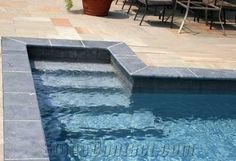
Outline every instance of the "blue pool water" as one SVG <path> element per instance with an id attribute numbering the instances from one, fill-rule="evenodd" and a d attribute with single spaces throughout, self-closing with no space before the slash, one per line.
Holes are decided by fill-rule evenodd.
<path id="1" fill-rule="evenodd" d="M 162 92 L 151 93 L 147 92 L 138 92 L 132 93 L 124 86 L 115 73 L 111 65 L 107 64 L 91 64 L 48 62 L 35 61 L 32 65 L 32 69 L 47 143 L 49 153 L 51 161 L 150 161 L 163 161 L 161 160 L 173 161 L 236 161 L 236 94 L 207 94 L 176 92 L 174 93 Z"/>

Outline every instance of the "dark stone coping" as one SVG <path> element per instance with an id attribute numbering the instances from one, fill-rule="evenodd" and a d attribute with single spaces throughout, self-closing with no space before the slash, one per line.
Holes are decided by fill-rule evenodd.
<path id="1" fill-rule="evenodd" d="M 110 63 L 116 68 L 119 75 L 127 84 L 133 90 L 145 89 L 154 90 L 195 90 L 199 91 L 206 90 L 225 90 L 236 91 L 236 70 L 214 70 L 191 68 L 176 68 L 150 67 L 144 64 L 136 55 L 125 43 L 119 42 L 92 41 L 49 39 L 22 38 L 14 37 L 2 37 L 1 46 L 2 44 L 2 56 L 3 84 L 4 128 L 4 160 L 17 160 L 21 161 L 36 160 L 49 160 L 43 129 L 42 127 L 40 113 L 38 105 L 36 93 L 33 81 L 29 59 L 42 60 L 62 61 Z"/>

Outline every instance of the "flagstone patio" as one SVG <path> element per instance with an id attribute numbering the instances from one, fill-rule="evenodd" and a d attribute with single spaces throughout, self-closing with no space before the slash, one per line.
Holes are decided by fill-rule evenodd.
<path id="1" fill-rule="evenodd" d="M 236 69 L 236 25 L 230 27 L 226 26 L 226 35 L 224 35 L 218 26 L 211 30 L 205 24 L 203 20 L 199 23 L 193 22 L 193 18 L 189 18 L 184 29 L 182 34 L 177 34 L 178 27 L 183 17 L 175 17 L 175 26 L 173 30 L 169 28 L 169 23 L 164 24 L 159 21 L 157 16 L 147 16 L 142 26 L 139 26 L 139 21 L 133 21 L 135 6 L 129 15 L 126 15 L 127 5 L 123 11 L 121 10 L 122 0 L 116 6 L 113 2 L 109 16 L 105 17 L 95 17 L 82 14 L 82 6 L 80 0 L 76 0 L 73 8 L 71 12 L 67 12 L 64 7 L 64 0 L 16 0 L 6 1 L 0 0 L 0 37 L 7 36 L 32 37 L 68 39 L 99 40 L 112 41 L 122 41 L 128 44 L 130 48 L 134 50 L 139 58 L 145 63 L 150 66 L 173 67 L 186 67 L 216 69 Z M 1 117 L 0 130 L 0 151 L 1 160 L 3 157 L 2 146 L 3 144 L 2 119 Z M 2 117 L 2 108 L 0 108 L 0 116 Z M 0 103 L 2 104 L 2 99 L 0 99 Z M 138 20 L 141 20 L 139 15 Z M 2 98 L 2 91 L 0 97 Z"/>

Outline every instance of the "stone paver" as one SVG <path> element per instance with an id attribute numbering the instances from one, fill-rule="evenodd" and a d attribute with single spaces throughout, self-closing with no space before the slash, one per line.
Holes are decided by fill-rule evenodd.
<path id="1" fill-rule="evenodd" d="M 55 26 L 66 26 L 71 27 L 72 26 L 69 20 L 68 19 L 60 18 L 52 18 L 51 20 Z"/>

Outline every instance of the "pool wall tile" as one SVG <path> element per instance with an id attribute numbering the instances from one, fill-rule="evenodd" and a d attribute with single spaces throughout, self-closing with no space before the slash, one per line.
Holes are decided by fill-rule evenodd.
<path id="1" fill-rule="evenodd" d="M 161 68 L 151 67 L 147 67 L 145 68 L 144 68 L 132 74 L 132 76 L 147 77 L 164 78 L 180 78 L 181 76 L 182 75 L 173 68 L 169 69 L 160 67 Z"/>
<path id="2" fill-rule="evenodd" d="M 39 158 L 41 159 L 31 159 L 27 160 L 23 159 L 24 160 L 18 160 L 21 161 L 49 161 L 49 159 L 47 158 L 41 158 L 43 159 Z"/>
<path id="3" fill-rule="evenodd" d="M 4 102 L 3 100 L 4 106 L 4 120 L 28 120 L 28 121 L 32 120 L 36 120 L 40 121 L 41 120 L 40 113 L 37 100 L 36 93 L 30 94 L 12 93 L 5 93 L 4 96 Z"/>
<path id="4" fill-rule="evenodd" d="M 197 78 L 197 75 L 191 71 L 187 68 L 172 68 L 170 69 L 177 71 L 175 72 L 179 73 L 180 77 L 183 78 L 189 78 L 192 79 L 190 78 L 194 79 Z"/>
<path id="5" fill-rule="evenodd" d="M 31 73 L 15 72 L 3 72 L 3 88 L 4 92 L 10 92 L 27 93 L 35 93 L 35 90 L 33 80 Z"/>
<path id="6" fill-rule="evenodd" d="M 111 57 L 111 62 L 112 66 L 116 69 L 117 74 L 123 82 L 127 85 L 129 89 L 132 89 L 133 87 L 133 83 L 134 83 L 133 79 L 129 74 L 121 65 L 112 55 Z"/>
<path id="7" fill-rule="evenodd" d="M 15 160 L 20 159 L 18 160 L 29 158 L 33 158 L 31 159 L 38 158 L 48 158 L 47 151 L 45 144 L 44 135 L 40 119 L 39 121 L 5 121 L 4 124 L 4 137 L 5 135 L 4 144 L 4 152 L 5 160 Z"/>
<path id="8" fill-rule="evenodd" d="M 6 107 L 5 105 L 4 114 L 4 120 L 40 120 L 41 118 L 40 113 L 38 109 L 35 109 L 31 107 L 26 106 L 20 107 L 21 106 L 10 107 Z"/>
<path id="9" fill-rule="evenodd" d="M 47 39 L 40 38 L 34 39 L 36 38 L 31 38 L 15 37 L 10 37 L 11 40 L 12 38 L 12 40 L 20 42 L 26 44 L 28 46 L 34 45 L 39 46 L 51 46 L 51 44 L 49 40 Z"/>
<path id="10" fill-rule="evenodd" d="M 9 54 L 7 55 L 3 54 L 2 57 L 3 62 L 2 60 L 3 71 L 5 72 L 10 71 L 10 72 L 12 71 L 16 71 L 20 72 L 18 71 L 24 72 L 22 71 L 29 72 L 31 71 L 29 61 L 28 55 L 24 54 Z"/>
<path id="11" fill-rule="evenodd" d="M 38 105 L 36 93 L 4 93 L 4 107 L 25 107 L 38 108 Z"/>
<path id="12" fill-rule="evenodd" d="M 2 51 L 6 50 L 15 51 L 26 51 L 26 44 L 24 42 L 20 42 L 16 40 L 10 39 L 12 38 L 7 38 L 3 37 L 1 43 L 2 47 Z"/>
<path id="13" fill-rule="evenodd" d="M 138 71 L 143 69 L 147 67 L 141 60 L 136 57 L 115 57 L 114 55 L 114 59 L 116 59 L 122 67 L 123 68 L 130 74 L 128 75 L 132 75 L 134 73 L 138 72 Z"/>
<path id="14" fill-rule="evenodd" d="M 27 50 L 22 51 L 24 50 L 20 51 L 14 50 L 2 50 L 2 55 L 13 55 L 11 54 L 16 55 L 18 54 L 23 55 L 28 55 Z"/>
<path id="15" fill-rule="evenodd" d="M 79 62 L 91 62 L 106 63 L 110 63 L 110 54 L 108 50 L 104 49 L 89 49 L 81 47 L 74 48 L 54 47 L 43 47 L 36 46 L 28 48 L 29 56 L 31 59 L 40 60 L 46 60 L 62 61 Z"/>
<path id="16" fill-rule="evenodd" d="M 82 40 L 82 44 L 83 42 L 84 47 L 89 48 L 101 48 L 102 49 L 111 47 L 119 43 L 120 42 L 114 42 L 100 41 L 90 41 Z"/>
<path id="17" fill-rule="evenodd" d="M 136 56 L 136 54 L 124 43 L 119 43 L 110 47 L 108 47 L 108 49 L 111 53 L 113 56 L 120 57 L 125 57 Z"/>
<path id="18" fill-rule="evenodd" d="M 225 80 L 236 80 L 236 72 L 233 70 L 220 70 L 204 69 L 191 68 L 188 70 L 190 70 L 194 73 L 196 74 L 199 79 L 208 79 Z"/>
<path id="19" fill-rule="evenodd" d="M 51 46 L 56 47 L 73 47 L 77 48 L 80 47 L 84 47 L 84 46 L 81 40 L 68 40 L 54 39 L 50 39 Z"/>

